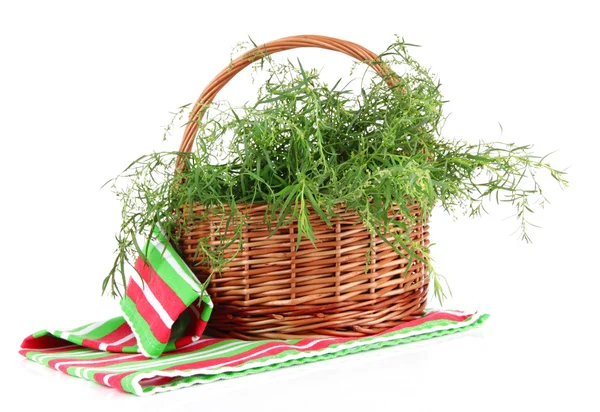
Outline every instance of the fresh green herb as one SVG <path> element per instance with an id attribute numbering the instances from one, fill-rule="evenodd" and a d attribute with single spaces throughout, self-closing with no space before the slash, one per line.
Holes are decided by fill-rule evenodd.
<path id="1" fill-rule="evenodd" d="M 438 81 L 408 54 L 408 44 L 396 40 L 380 57 L 399 75 L 362 76 L 360 93 L 355 93 L 338 81 L 332 88 L 321 82 L 318 71 L 305 69 L 300 62 L 276 63 L 266 55 L 259 63 L 269 74 L 254 103 L 237 109 L 221 104 L 211 104 L 199 126 L 194 153 L 164 152 L 145 155 L 134 161 L 111 183 L 123 206 L 123 221 L 117 240 L 118 244 L 114 266 L 104 281 L 103 290 L 118 296 L 125 282 L 126 265 L 131 265 L 140 251 L 136 236 L 150 237 L 154 226 L 158 223 L 175 245 L 192 220 L 207 219 L 206 214 L 190 208 L 195 203 L 222 212 L 230 235 L 216 246 L 205 239 L 199 239 L 197 257 L 216 274 L 228 262 L 222 252 L 233 243 L 242 244 L 239 205 L 245 203 L 268 205 L 264 218 L 274 231 L 294 220 L 298 223 L 298 243 L 302 238 L 317 242 L 308 217 L 311 208 L 327 223 L 341 207 L 357 212 L 367 229 L 383 238 L 394 236 L 388 243 L 399 253 L 430 262 L 427 248 L 411 241 L 409 227 L 421 219 L 427 219 L 436 204 L 452 215 L 461 211 L 471 216 L 480 215 L 486 201 L 507 202 L 515 209 L 522 238 L 528 242 L 528 216 L 534 205 L 545 199 L 536 174 L 545 170 L 562 185 L 566 185 L 562 172 L 550 166 L 545 157 L 536 156 L 529 145 L 486 143 L 473 144 L 441 137 L 443 99 Z M 435 294 L 440 301 L 445 297 L 444 289 L 434 270 L 430 268 Z M 405 215 L 405 220 L 393 219 L 388 212 L 396 207 Z M 408 206 L 417 203 L 421 210 L 420 217 L 411 217 Z M 185 167 L 180 172 L 174 173 L 178 157 Z M 183 107 L 175 116 L 180 118 L 187 107 Z"/>

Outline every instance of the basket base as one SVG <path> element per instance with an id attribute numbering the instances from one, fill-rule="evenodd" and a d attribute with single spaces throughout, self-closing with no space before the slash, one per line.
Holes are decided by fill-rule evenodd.
<path id="1" fill-rule="evenodd" d="M 321 306 L 307 305 L 299 305 L 292 307 L 254 306 L 250 308 L 221 304 L 216 306 L 206 329 L 206 335 L 223 338 L 235 338 L 245 340 L 347 337 L 357 338 L 375 335 L 405 322 L 422 317 L 425 313 L 427 297 L 427 284 L 422 287 L 400 295 L 387 298 L 381 298 L 374 301 L 341 303 Z"/>

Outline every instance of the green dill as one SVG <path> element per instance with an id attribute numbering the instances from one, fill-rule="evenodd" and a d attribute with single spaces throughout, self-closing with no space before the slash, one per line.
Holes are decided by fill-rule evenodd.
<path id="1" fill-rule="evenodd" d="M 435 206 L 451 214 L 461 212 L 473 216 L 479 215 L 487 201 L 506 202 L 514 208 L 522 238 L 528 242 L 528 217 L 536 204 L 545 199 L 536 174 L 546 171 L 562 185 L 566 185 L 563 172 L 553 168 L 545 157 L 534 154 L 530 145 L 480 142 L 476 144 L 444 138 L 441 134 L 444 101 L 438 80 L 408 54 L 409 45 L 397 40 L 379 57 L 397 72 L 384 76 L 361 76 L 359 93 L 352 91 L 340 81 L 331 86 L 323 82 L 318 71 L 305 68 L 300 61 L 277 63 L 267 55 L 257 64 L 269 74 L 254 102 L 238 109 L 222 103 L 209 105 L 197 133 L 195 150 L 191 153 L 169 152 L 152 153 L 138 158 L 110 183 L 122 204 L 122 224 L 118 234 L 115 262 L 103 284 L 103 291 L 119 296 L 125 281 L 126 266 L 133 264 L 140 251 L 137 236 L 150 238 L 154 226 L 159 224 L 174 245 L 192 221 L 206 219 L 209 210 L 223 213 L 224 235 L 217 244 L 206 239 L 199 239 L 197 254 L 199 261 L 217 275 L 228 260 L 222 252 L 236 242 L 241 247 L 242 220 L 239 206 L 243 204 L 266 204 L 265 219 L 273 231 L 294 221 L 298 224 L 298 243 L 304 238 L 319 246 L 308 216 L 314 210 L 327 224 L 341 209 L 355 211 L 369 231 L 385 239 L 399 253 L 431 264 L 426 247 L 411 241 L 409 227 L 429 217 Z M 435 296 L 441 301 L 446 295 L 437 273 L 430 267 Z M 419 217 L 410 216 L 409 207 L 416 204 L 420 207 Z M 402 220 L 394 219 L 389 212 L 395 208 L 406 217 Z M 188 108 L 184 106 L 174 115 L 179 119 Z M 185 167 L 175 173 L 178 159 Z M 204 205 L 200 209 L 189 205 Z"/>

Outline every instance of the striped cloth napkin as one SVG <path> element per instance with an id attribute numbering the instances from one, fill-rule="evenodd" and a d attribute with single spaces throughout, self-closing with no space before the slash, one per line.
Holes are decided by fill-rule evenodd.
<path id="1" fill-rule="evenodd" d="M 163 232 L 157 226 L 153 233 L 154 240 L 149 241 L 135 264 L 136 273 L 129 280 L 124 298 L 120 301 L 124 317 L 136 338 L 139 351 L 147 357 L 158 357 L 165 351 L 174 349 L 181 339 L 197 339 L 202 335 L 213 307 L 212 301 L 197 278 L 167 240 Z"/>
<path id="2" fill-rule="evenodd" d="M 219 339 L 202 336 L 213 306 L 211 300 L 201 284 L 166 240 L 163 233 L 157 229 L 136 264 L 137 273 L 129 280 L 124 297 L 121 302 L 122 316 L 68 330 L 43 330 L 26 337 L 19 353 L 31 360 L 72 376 L 82 378 L 140 396 L 163 392 L 187 386 L 336 357 L 377 348 L 422 340 L 467 330 L 481 325 L 489 315 L 454 311 L 430 311 L 421 318 L 405 323 L 379 334 L 362 338 L 340 338 L 246 341 L 231 339 Z"/>

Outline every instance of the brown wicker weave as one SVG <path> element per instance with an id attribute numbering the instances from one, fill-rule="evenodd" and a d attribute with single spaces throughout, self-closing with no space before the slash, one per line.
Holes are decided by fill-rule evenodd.
<path id="1" fill-rule="evenodd" d="M 306 239 L 297 249 L 297 225 L 282 226 L 273 236 L 264 221 L 265 205 L 238 205 L 245 222 L 235 221 L 230 226 L 243 224 L 243 249 L 233 257 L 239 246 L 232 245 L 225 255 L 233 258 L 221 272 L 213 276 L 208 291 L 216 306 L 206 331 L 214 336 L 252 340 L 334 336 L 355 337 L 371 335 L 422 315 L 426 304 L 429 279 L 426 265 L 415 260 L 406 274 L 407 258 L 399 255 L 381 239 L 369 233 L 352 211 L 340 211 L 340 218 L 333 220 L 330 228 L 312 211 L 310 220 L 317 240 L 317 249 Z M 370 65 L 382 75 L 390 70 L 386 65 L 376 63 L 377 55 L 357 44 L 329 37 L 306 35 L 289 37 L 267 43 L 240 56 L 215 77 L 200 95 L 185 130 L 180 150 L 186 152 L 192 149 L 203 107 L 211 102 L 222 87 L 241 70 L 265 54 L 301 47 L 317 47 L 341 52 Z M 182 238 L 179 245 L 185 261 L 202 281 L 207 279 L 210 269 L 199 265 L 195 257 L 198 239 L 209 236 L 216 242 L 229 234 L 221 231 L 223 215 L 209 214 L 210 219 L 197 222 Z M 412 228 L 411 238 L 423 246 L 429 245 L 427 224 L 418 224 Z M 410 213 L 419 218 L 420 208 L 412 205 Z M 201 205 L 194 205 L 195 214 L 206 212 Z M 367 256 L 371 260 L 366 272 Z"/>

